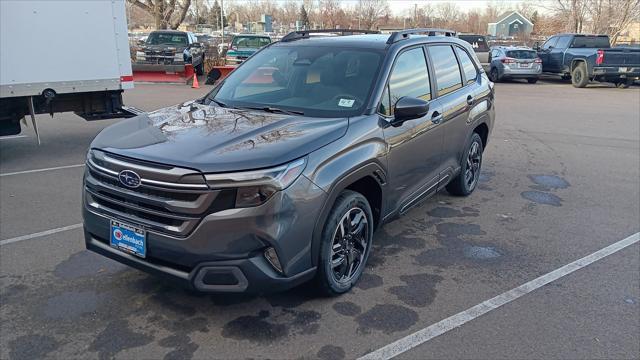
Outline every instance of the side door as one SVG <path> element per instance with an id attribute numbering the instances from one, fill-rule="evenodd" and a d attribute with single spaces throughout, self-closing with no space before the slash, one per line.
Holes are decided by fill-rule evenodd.
<path id="1" fill-rule="evenodd" d="M 427 47 L 430 61 L 432 65 L 435 78 L 437 98 L 442 108 L 443 119 L 442 126 L 445 138 L 443 148 L 442 168 L 440 176 L 440 184 L 447 183 L 460 166 L 461 155 L 467 140 L 467 123 L 469 107 L 475 102 L 476 95 L 471 86 L 464 86 L 464 79 L 458 62 L 456 52 L 459 46 L 448 44 L 435 44 Z M 473 63 L 472 64 L 476 76 L 468 81 L 473 82 L 478 81 L 478 71 Z M 466 51 L 460 49 L 466 56 L 468 61 L 472 61 Z"/>
<path id="2" fill-rule="evenodd" d="M 559 37 L 557 42 L 553 49 L 551 49 L 549 56 L 549 64 L 551 71 L 556 72 L 562 72 L 564 68 L 564 54 L 570 43 L 572 39 L 572 36 L 567 35 Z"/>
<path id="3" fill-rule="evenodd" d="M 559 38 L 555 36 L 549 39 L 543 44 L 541 48 L 538 52 L 538 56 L 542 61 L 543 71 L 550 72 L 552 71 L 550 60 L 550 55 L 551 51 L 555 46 Z"/>
<path id="4" fill-rule="evenodd" d="M 442 110 L 437 101 L 433 99 L 432 82 L 426 59 L 424 47 L 418 46 L 404 50 L 397 55 L 386 86 L 379 108 L 379 112 L 384 118 L 383 132 L 388 146 L 389 188 L 388 204 L 391 209 L 396 209 L 403 213 L 436 191 L 438 182 L 442 159 L 442 150 L 444 135 L 440 125 Z M 429 112 L 421 118 L 406 121 L 401 124 L 391 125 L 394 118 L 394 105 L 401 97 L 408 97 L 419 98 L 429 102 Z"/>

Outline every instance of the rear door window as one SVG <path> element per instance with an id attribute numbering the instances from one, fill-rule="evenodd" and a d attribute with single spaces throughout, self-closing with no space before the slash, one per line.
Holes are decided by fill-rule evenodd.
<path id="1" fill-rule="evenodd" d="M 420 47 L 411 49 L 400 54 L 397 58 L 389 79 L 389 86 L 391 110 L 391 115 L 393 112 L 393 105 L 402 97 L 412 97 L 422 99 L 426 101 L 431 100 L 431 90 L 426 61 L 423 48 Z"/>
<path id="2" fill-rule="evenodd" d="M 455 50 L 458 56 L 463 72 L 465 76 L 466 83 L 469 84 L 475 82 L 477 77 L 477 70 L 472 60 L 469 56 L 466 51 L 458 47 L 455 47 Z"/>
<path id="3" fill-rule="evenodd" d="M 437 83 L 438 95 L 444 95 L 454 91 L 462 87 L 462 79 L 460 69 L 452 48 L 448 45 L 435 45 L 433 46 L 429 46 L 429 53 L 432 61 Z"/>

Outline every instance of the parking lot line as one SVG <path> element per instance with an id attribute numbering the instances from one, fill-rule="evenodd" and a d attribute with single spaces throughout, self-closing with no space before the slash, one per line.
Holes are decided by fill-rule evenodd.
<path id="1" fill-rule="evenodd" d="M 380 359 L 390 359 L 464 324 L 517 299 L 539 288 L 574 272 L 604 258 L 640 241 L 640 232 L 639 232 L 599 250 L 580 259 L 559 268 L 506 292 L 429 326 L 359 358 L 359 360 Z"/>
<path id="2" fill-rule="evenodd" d="M 10 176 L 15 175 L 33 173 L 48 171 L 64 169 L 72 168 L 81 167 L 85 166 L 85 164 L 77 164 L 73 165 L 70 165 L 55 167 L 37 169 L 20 171 L 0 174 L 0 177 Z"/>
<path id="3" fill-rule="evenodd" d="M 0 246 L 25 240 L 36 238 L 53 234 L 74 229 L 80 228 L 84 225 L 81 223 L 77 223 L 79 224 L 75 224 L 57 228 L 31 234 L 20 236 L 3 240 L 0 240 Z"/>

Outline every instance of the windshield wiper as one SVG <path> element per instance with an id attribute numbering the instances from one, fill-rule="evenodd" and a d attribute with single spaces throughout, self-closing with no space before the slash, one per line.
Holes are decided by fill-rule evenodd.
<path id="1" fill-rule="evenodd" d="M 229 106 L 224 103 L 220 101 L 215 99 L 216 98 L 210 98 L 210 100 L 220 107 L 224 108 L 228 108 Z"/>
<path id="2" fill-rule="evenodd" d="M 301 111 L 287 110 L 275 107 L 271 107 L 267 106 L 261 107 L 257 106 L 259 107 L 242 107 L 243 109 L 247 109 L 263 111 L 273 113 L 281 113 L 291 115 L 304 115 L 304 112 Z"/>

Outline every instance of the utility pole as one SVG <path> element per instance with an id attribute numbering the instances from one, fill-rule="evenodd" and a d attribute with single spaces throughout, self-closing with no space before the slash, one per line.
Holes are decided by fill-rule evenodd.
<path id="1" fill-rule="evenodd" d="M 224 43 L 224 15 L 223 4 L 223 0 L 220 0 L 220 15 L 221 33 L 221 42 Z"/>
<path id="2" fill-rule="evenodd" d="M 413 24 L 414 22 L 413 26 L 418 27 L 417 14 L 417 3 L 414 3 L 414 11 Z"/>
<path id="3" fill-rule="evenodd" d="M 199 20 L 198 11 L 198 5 L 197 0 L 195 0 L 195 32 L 198 32 L 198 24 Z"/>

